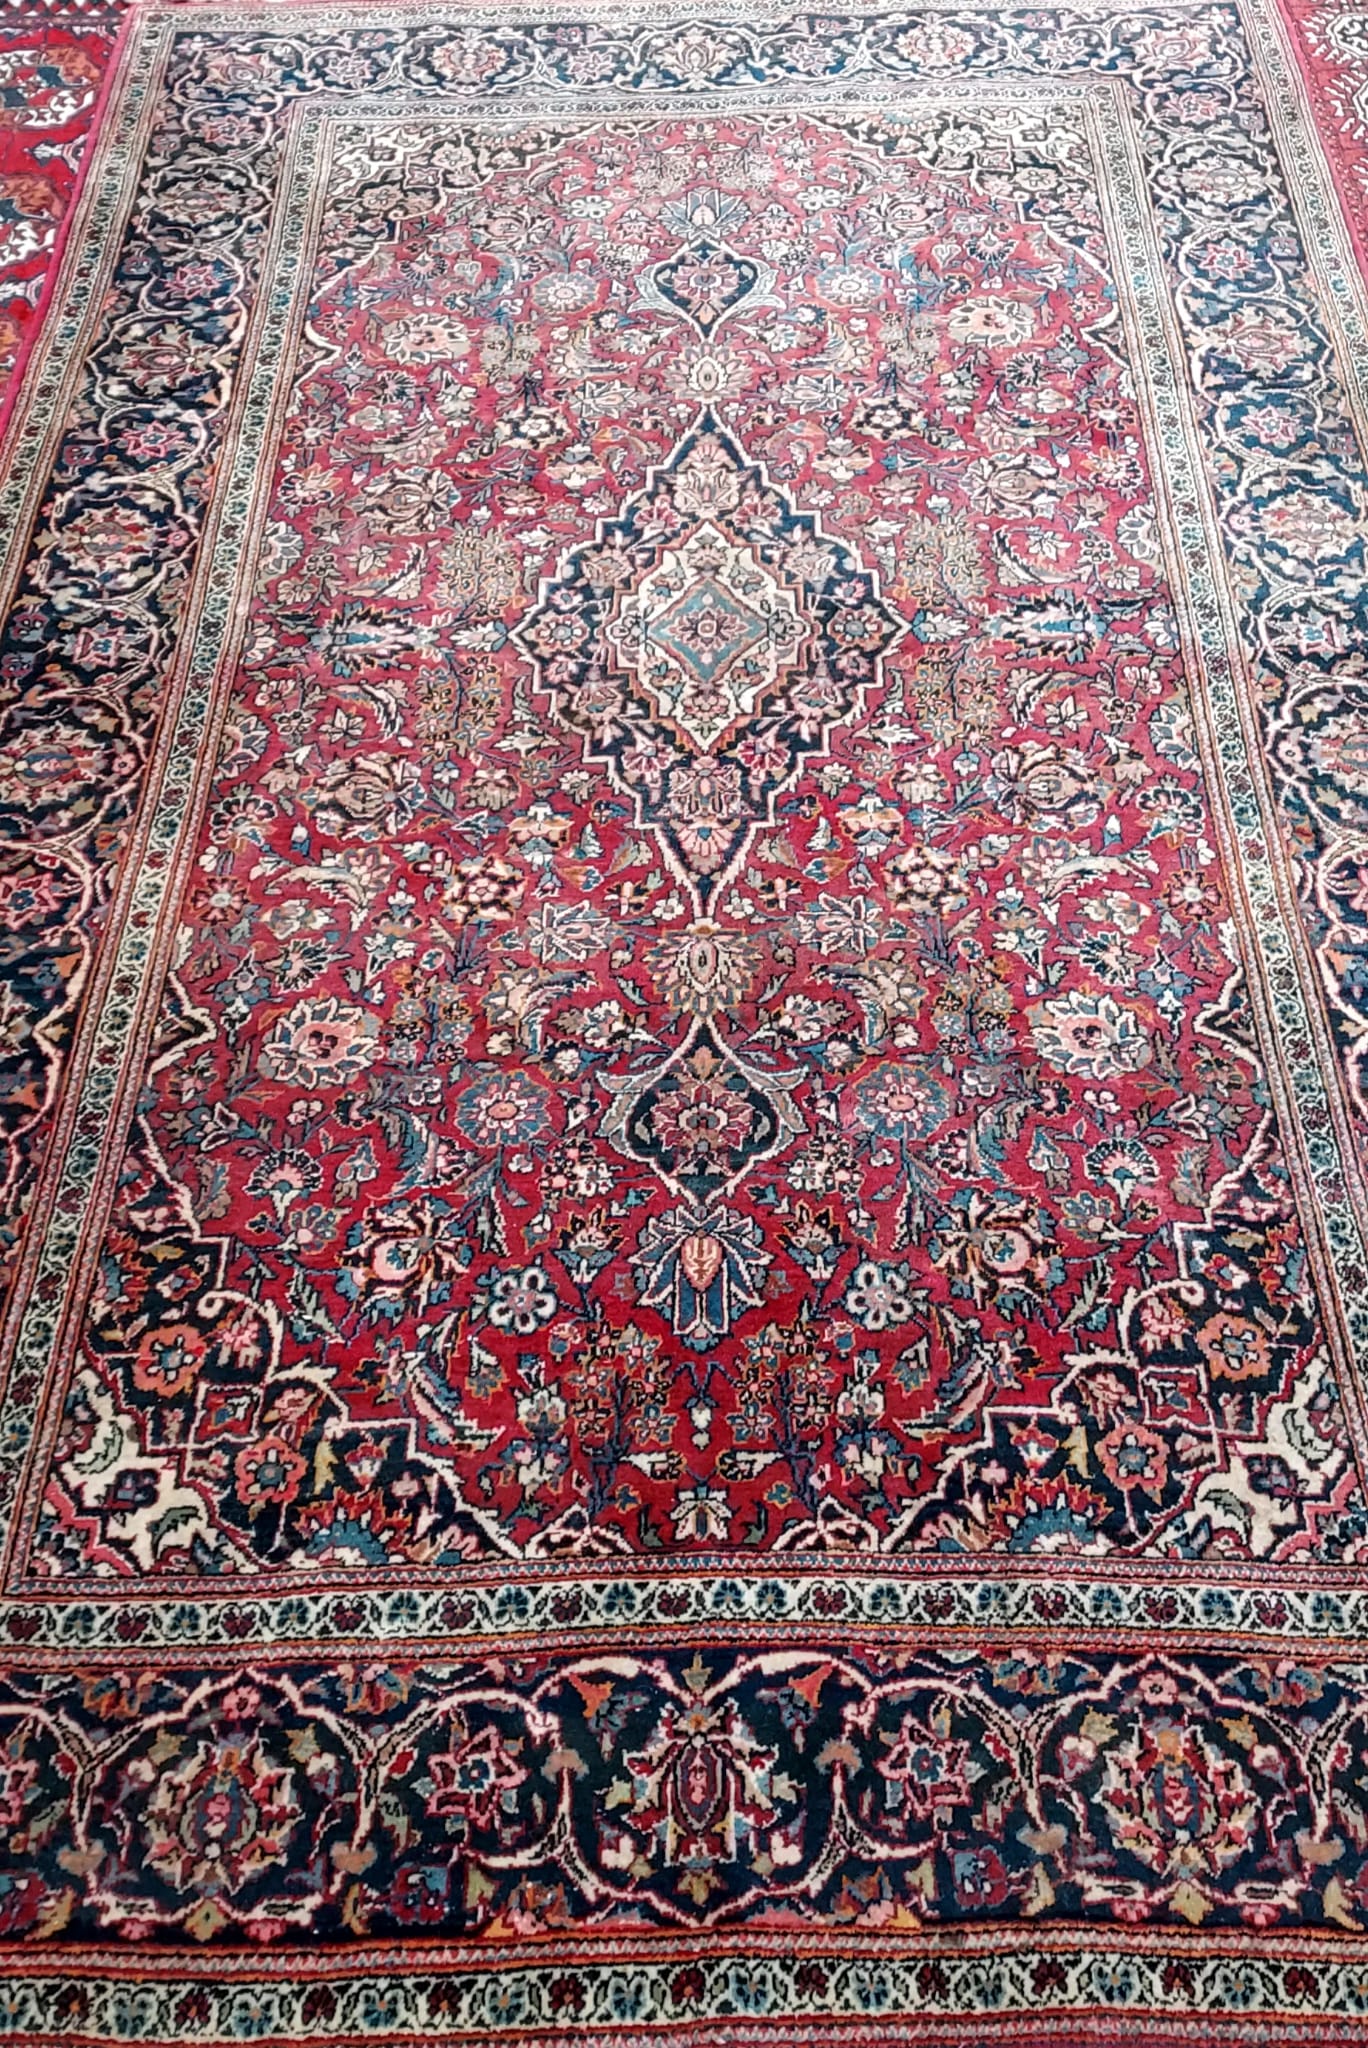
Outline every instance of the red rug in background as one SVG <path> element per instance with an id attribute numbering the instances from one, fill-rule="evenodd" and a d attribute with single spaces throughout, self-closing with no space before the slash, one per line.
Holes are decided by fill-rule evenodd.
<path id="1" fill-rule="evenodd" d="M 56 242 L 77 178 L 83 148 L 113 44 L 117 17 L 113 8 L 78 14 L 62 9 L 31 8 L 0 16 L 0 394 L 4 393 L 13 367 L 26 351 Z"/>

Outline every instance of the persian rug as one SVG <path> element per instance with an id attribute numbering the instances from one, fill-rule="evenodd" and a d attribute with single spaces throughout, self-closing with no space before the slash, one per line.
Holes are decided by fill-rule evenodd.
<path id="1" fill-rule="evenodd" d="M 69 175 L 95 122 L 2 460 L 0 1096 L 11 1278 L 0 1336 L 0 2031 L 34 2043 L 793 2044 L 1368 2043 L 1368 1104 L 1368 308 L 1363 231 L 1368 49 L 1361 16 L 1234 0 L 798 14 L 768 3 L 253 4 L 134 7 L 100 84 L 110 30 L 72 22 L 72 54 L 12 59 L 18 103 L 52 121 Z"/>
<path id="2" fill-rule="evenodd" d="M 16 362 L 25 356 L 35 310 L 41 299 L 55 245 L 72 196 L 82 149 L 113 43 L 113 8 L 94 5 L 80 10 L 61 4 L 47 8 L 26 6 L 0 16 L 0 406 Z"/>

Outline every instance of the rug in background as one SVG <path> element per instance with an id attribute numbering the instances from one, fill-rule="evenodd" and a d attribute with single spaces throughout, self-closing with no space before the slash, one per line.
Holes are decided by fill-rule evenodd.
<path id="1" fill-rule="evenodd" d="M 18 9 L 0 16 L 0 394 L 4 393 L 14 361 L 22 355 L 49 271 L 52 252 L 72 194 L 84 143 L 115 37 L 115 9 L 96 6 L 80 11 L 61 7 Z"/>

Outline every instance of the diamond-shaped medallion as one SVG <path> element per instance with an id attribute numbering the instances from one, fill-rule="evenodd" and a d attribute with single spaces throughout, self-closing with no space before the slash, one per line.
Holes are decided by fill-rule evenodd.
<path id="1" fill-rule="evenodd" d="M 774 798 L 792 784 L 807 757 L 825 751 L 831 729 L 858 716 L 884 656 L 906 630 L 851 547 L 823 533 L 818 515 L 802 512 L 707 410 L 668 458 L 589 543 L 569 552 L 513 636 L 534 664 L 554 720 L 582 737 L 584 761 L 604 767 L 615 790 L 633 798 L 638 825 L 654 830 L 676 871 L 706 900 L 733 868 L 754 827 L 771 819 Z"/>

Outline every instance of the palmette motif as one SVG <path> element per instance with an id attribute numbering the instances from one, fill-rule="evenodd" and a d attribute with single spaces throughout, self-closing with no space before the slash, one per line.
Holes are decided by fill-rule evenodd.
<path id="1" fill-rule="evenodd" d="M 0 1782 L 7 1828 L 26 1845 L 27 1875 L 0 1895 L 4 1933 L 106 1932 L 130 1941 L 387 1937 L 428 1929 L 493 1937 L 739 1926 L 897 1931 L 964 1918 L 996 1923 L 1055 1912 L 1104 1922 L 1263 1927 L 1300 1916 L 1354 1926 L 1368 1907 L 1368 1873 L 1356 1785 L 1365 1763 L 1364 1713 L 1345 1718 L 1315 1672 L 1273 1657 L 1222 1670 L 1211 1659 L 1147 1657 L 1135 1671 L 1089 1655 L 908 1656 L 892 1671 L 880 1656 L 832 1645 L 825 1649 L 556 1656 L 516 1653 L 452 1664 L 348 1658 L 308 1676 L 255 1667 L 211 1680 L 143 1670 L 85 1671 L 78 1683 L 26 1680 L 7 1688 Z"/>
<path id="2" fill-rule="evenodd" d="M 1102 2004 L 1353 2015 L 1355 1966 L 1228 1962 L 1185 1932 L 1365 1925 L 1360 1672 L 1309 1654 L 1143 1647 L 1128 1628 L 1342 1631 L 1365 1538 L 1354 1375 L 1329 1263 L 1353 1313 L 1352 1160 L 1333 1149 L 1359 1105 L 1362 458 L 1240 16 L 1175 7 L 1126 16 L 943 12 L 815 22 L 550 24 L 186 13 L 167 46 L 136 202 L 0 654 L 13 693 L 3 770 L 45 876 L 12 915 L 49 950 L 11 990 L 15 1192 L 94 957 L 57 914 L 100 903 L 175 662 L 191 746 L 161 735 L 164 799 L 128 887 L 165 874 L 166 909 L 131 898 L 13 1353 L 7 1630 L 19 1649 L 2 1707 L 3 1932 L 132 1945 L 564 1937 L 576 1963 L 410 2007 L 488 2032 L 688 2018 Z M 1173 1955 L 960 1979 L 955 1961 L 773 1964 L 736 1983 L 711 1955 L 615 1987 L 578 1966 L 628 1931 L 843 1930 L 868 1941 L 950 1922 L 1176 1931 Z M 138 2009 L 16 1986 L 9 2025 L 120 2032 L 386 2030 L 384 1998 L 138 1987 Z M 1221 711 L 1224 584 L 1259 694 L 1345 1085 L 1341 1104 L 1290 967 L 1249 777 Z M 212 788 L 195 695 L 231 618 Z M 1225 556 L 1213 585 L 1196 502 L 1210 487 Z M 161 991 L 154 1028 L 117 1021 L 143 985 Z M 46 1358 L 69 1265 L 80 1311 Z"/>

